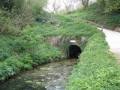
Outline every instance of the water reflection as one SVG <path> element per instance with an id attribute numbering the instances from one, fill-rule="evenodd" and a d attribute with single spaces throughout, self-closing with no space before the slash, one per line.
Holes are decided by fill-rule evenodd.
<path id="1" fill-rule="evenodd" d="M 77 60 L 62 60 L 64 61 L 60 61 L 56 62 L 43 65 L 42 65 L 35 69 L 31 71 L 26 72 L 20 75 L 13 79 L 12 79 L 1 85 L 0 86 L 0 90 L 65 90 L 64 83 L 68 82 L 67 81 L 67 77 L 71 74 L 69 73 L 73 70 L 74 66 L 77 62 Z"/>

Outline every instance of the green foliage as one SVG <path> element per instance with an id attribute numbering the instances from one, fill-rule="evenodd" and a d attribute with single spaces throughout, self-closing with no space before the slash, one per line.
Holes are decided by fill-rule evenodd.
<path id="1" fill-rule="evenodd" d="M 99 89 L 108 90 L 106 89 L 115 90 L 113 89 L 119 90 L 120 88 L 120 71 L 117 62 L 111 53 L 109 53 L 108 48 L 109 48 L 105 40 L 105 36 L 100 32 L 95 34 L 91 37 L 90 37 L 86 46 L 86 47 L 83 52 L 79 58 L 79 62 L 72 73 L 72 74 L 69 79 L 69 83 L 67 83 L 67 88 L 70 90 L 84 90 L 82 89 L 89 90 L 101 90 Z"/>
<path id="2" fill-rule="evenodd" d="M 68 36 L 90 36 L 97 32 L 96 28 L 95 28 L 90 25 L 86 23 L 81 21 L 79 22 L 78 20 L 74 21 L 74 19 L 69 18 L 71 17 L 63 16 L 53 16 L 56 17 L 57 21 L 60 21 L 52 27 L 55 29 L 53 29 L 48 33 L 43 34 L 46 36 L 55 36 L 59 35 Z M 58 24 L 61 26 L 57 27 L 57 25 Z M 48 26 L 47 28 L 49 28 Z"/>
<path id="3" fill-rule="evenodd" d="M 20 70 L 22 66 L 22 63 L 15 57 L 11 57 L 7 59 L 4 61 L 8 64 L 7 65 L 11 67 L 14 73 L 15 74 L 19 73 Z"/>
<path id="4" fill-rule="evenodd" d="M 29 54 L 23 54 L 19 56 L 12 56 L 8 58 L 3 62 L 0 62 L 0 81 L 2 81 L 11 76 L 18 74 L 20 71 L 21 70 L 25 70 L 32 69 L 33 60 L 32 59 Z"/>
<path id="5" fill-rule="evenodd" d="M 14 5 L 13 8 L 15 8 L 17 10 L 23 10 L 24 8 L 25 0 L 13 0 Z"/>
<path id="6" fill-rule="evenodd" d="M 27 11 L 22 12 L 19 14 L 15 13 L 17 12 L 15 11 L 14 10 L 10 12 L 8 11 L 6 11 L 0 10 L 0 22 L 1 20 L 0 25 L 0 34 L 8 34 L 12 35 L 10 34 L 14 35 L 18 35 L 21 29 L 25 27 L 27 25 L 31 24 L 32 18 L 31 19 L 31 14 Z"/>
<path id="7" fill-rule="evenodd" d="M 10 55 L 10 49 L 6 47 L 8 47 L 8 46 L 5 41 L 4 41 L 0 39 L 1 44 L 0 45 L 0 61 L 1 61 L 9 57 Z"/>
<path id="8" fill-rule="evenodd" d="M 7 66 L 7 63 L 5 62 L 1 63 L 3 62 L 0 62 L 0 81 L 7 79 L 5 78 L 12 74 L 13 76 L 14 73 L 11 67 Z"/>
<path id="9" fill-rule="evenodd" d="M 8 39 L 11 37 L 2 36 L 1 34 L 0 39 L 0 61 L 3 61 L 7 58 L 13 54 L 13 50 L 14 50 L 12 46 L 14 45 L 14 43 L 12 39 Z"/>
<path id="10" fill-rule="evenodd" d="M 22 9 L 22 8 L 24 4 L 24 0 L 1 0 L 0 3 L 0 8 L 10 10 L 15 9 L 19 10 L 17 9 Z"/>
<path id="11" fill-rule="evenodd" d="M 81 19 L 91 21 L 101 25 L 105 28 L 111 29 L 115 29 L 115 28 L 120 26 L 120 14 L 116 12 L 104 13 L 104 14 L 99 11 L 99 4 L 97 3 L 95 3 L 91 5 L 86 9 L 84 9 L 86 10 L 82 9 L 79 11 L 75 13 L 67 15 L 70 16 L 72 18 L 77 19 L 75 20 L 80 20 Z"/>
<path id="12" fill-rule="evenodd" d="M 40 21 L 40 22 L 44 21 L 44 18 L 47 17 L 47 14 L 43 8 L 44 7 L 47 5 L 47 1 L 45 0 L 30 0 L 28 1 L 27 2 L 26 7 L 30 7 L 29 8 L 33 16 L 35 17 L 36 21 Z"/>
<path id="13" fill-rule="evenodd" d="M 45 0 L 34 0 L 36 1 L 32 0 L 2 0 L 0 3 L 0 22 L 1 20 L 0 25 L 0 34 L 3 33 L 1 34 L 5 33 L 3 34 L 9 34 L 18 35 L 21 29 L 22 30 L 25 26 L 26 28 L 26 25 L 33 24 L 31 23 L 34 19 L 34 18 L 39 21 L 42 22 L 47 19 L 48 15 L 44 10 L 43 8 L 46 4 L 47 1 Z"/>
<path id="14" fill-rule="evenodd" d="M 21 32 L 21 36 L 18 38 L 16 40 L 17 43 L 21 45 L 19 46 L 23 46 L 21 47 L 27 50 L 30 50 L 36 46 L 37 45 L 41 44 L 43 42 L 44 38 L 37 32 L 36 28 L 33 28 L 29 26 L 25 27 Z"/>
<path id="15" fill-rule="evenodd" d="M 46 24 L 42 24 L 37 22 L 36 24 L 35 22 L 35 25 L 38 31 L 41 35 L 44 35 L 49 33 L 57 29 L 56 27 L 50 24 L 44 23 Z"/>
<path id="16" fill-rule="evenodd" d="M 25 54 L 20 55 L 20 57 L 18 57 L 18 59 L 22 64 L 22 68 L 26 70 L 32 69 L 33 61 L 33 60 L 30 55 L 30 54 L 27 53 Z"/>
<path id="17" fill-rule="evenodd" d="M 120 10 L 120 1 L 119 0 L 98 0 L 98 3 L 99 3 L 99 8 L 102 10 L 102 12 L 111 12 L 111 11 L 119 11 Z M 102 9 L 101 8 L 102 8 Z"/>
<path id="18" fill-rule="evenodd" d="M 0 48 L 0 81 L 2 81 L 10 77 L 11 76 L 18 74 L 20 71 L 32 69 L 33 64 L 34 65 L 38 65 L 44 63 L 49 62 L 53 60 L 61 58 L 61 54 L 60 50 L 54 47 L 49 44 L 46 44 L 42 35 L 38 32 L 37 28 L 32 27 L 28 26 L 21 31 L 19 37 L 11 36 L 8 37 L 7 35 L 6 38 L 4 34 L 4 37 L 2 34 L 0 37 L 0 43 L 1 41 Z"/>
<path id="19" fill-rule="evenodd" d="M 50 62 L 51 60 L 55 60 L 61 58 L 61 56 L 62 56 L 60 51 L 55 47 L 54 47 L 49 44 L 42 44 L 40 45 L 35 47 L 35 51 L 36 52 L 32 53 L 32 57 L 33 57 L 35 61 L 34 60 L 34 64 L 38 65 L 39 64 L 46 62 Z"/>

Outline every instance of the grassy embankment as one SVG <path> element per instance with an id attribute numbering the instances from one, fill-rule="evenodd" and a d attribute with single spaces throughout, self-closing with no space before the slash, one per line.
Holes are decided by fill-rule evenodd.
<path id="1" fill-rule="evenodd" d="M 1 41 L 0 48 L 0 81 L 2 81 L 6 79 L 19 73 L 22 71 L 31 69 L 35 66 L 44 63 L 52 61 L 50 60 L 55 60 L 61 58 L 61 53 L 59 49 L 50 45 L 50 44 L 44 42 L 44 40 L 43 36 L 42 36 L 36 32 L 34 31 L 36 30 L 28 26 L 22 31 L 22 35 L 18 37 L 5 36 L 1 35 L 0 38 L 0 43 Z"/>
<path id="2" fill-rule="evenodd" d="M 90 36 L 90 37 L 86 46 L 86 47 L 82 53 L 79 58 L 79 62 L 78 64 L 72 72 L 72 74 L 69 78 L 69 83 L 66 84 L 67 89 L 70 90 L 85 90 L 83 89 L 92 90 L 99 90 L 101 89 L 106 90 L 110 89 L 111 90 L 119 90 L 120 88 L 120 69 L 118 65 L 116 60 L 111 52 L 108 51 L 109 47 L 105 40 L 105 36 L 104 34 L 100 32 L 97 32 Z M 87 9 L 86 10 L 82 10 L 79 12 L 73 13 L 65 16 L 72 17 L 74 20 L 79 21 L 82 19 L 89 20 L 99 24 L 104 25 L 104 27 L 108 28 L 113 29 L 118 26 L 119 26 L 119 19 L 120 15 L 118 13 L 117 15 L 112 13 L 100 15 L 101 14 L 97 14 L 97 3 L 96 3 L 92 5 Z"/>
<path id="3" fill-rule="evenodd" d="M 118 66 L 117 62 L 112 53 L 107 50 L 109 49 L 108 45 L 105 40 L 105 36 L 104 35 L 100 33 L 97 33 L 95 34 L 89 38 L 88 42 L 85 49 L 84 50 L 79 58 L 79 62 L 78 64 L 72 72 L 72 74 L 69 78 L 69 83 L 67 83 L 67 86 L 68 90 L 101 90 L 101 89 L 106 90 L 110 89 L 111 90 L 119 90 L 120 88 L 120 68 Z"/>
<path id="4" fill-rule="evenodd" d="M 91 21 L 98 24 L 103 26 L 105 28 L 113 30 L 118 27 L 120 27 L 120 14 L 117 12 L 102 13 L 99 11 L 99 7 L 98 3 L 95 3 L 91 5 L 86 9 L 81 9 L 83 8 L 79 9 L 78 10 L 76 13 L 73 13 L 68 15 L 72 17 L 70 18 L 74 18 L 78 20 L 81 19 Z"/>

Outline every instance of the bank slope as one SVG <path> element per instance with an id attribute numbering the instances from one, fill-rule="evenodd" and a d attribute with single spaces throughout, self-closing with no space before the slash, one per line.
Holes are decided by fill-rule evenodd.
<path id="1" fill-rule="evenodd" d="M 86 46 L 86 47 L 83 52 L 79 58 L 79 62 L 78 64 L 72 72 L 72 74 L 69 78 L 69 83 L 66 84 L 67 89 L 70 90 L 102 90 L 119 90 L 120 88 L 120 68 L 119 68 L 117 63 L 111 52 L 108 51 L 109 48 L 107 43 L 106 43 L 104 34 L 100 32 L 99 32 L 90 37 Z"/>

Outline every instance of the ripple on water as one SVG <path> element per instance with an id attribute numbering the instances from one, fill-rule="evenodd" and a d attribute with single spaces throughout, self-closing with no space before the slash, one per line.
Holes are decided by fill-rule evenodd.
<path id="1" fill-rule="evenodd" d="M 0 90 L 65 90 L 64 86 L 63 84 L 67 82 L 67 77 L 70 76 L 70 72 L 73 70 L 74 66 L 77 62 L 77 60 L 62 60 L 64 61 L 55 62 L 39 66 L 38 69 L 35 69 L 31 71 L 26 72 L 13 79 L 12 79 L 1 85 L 0 86 Z"/>

